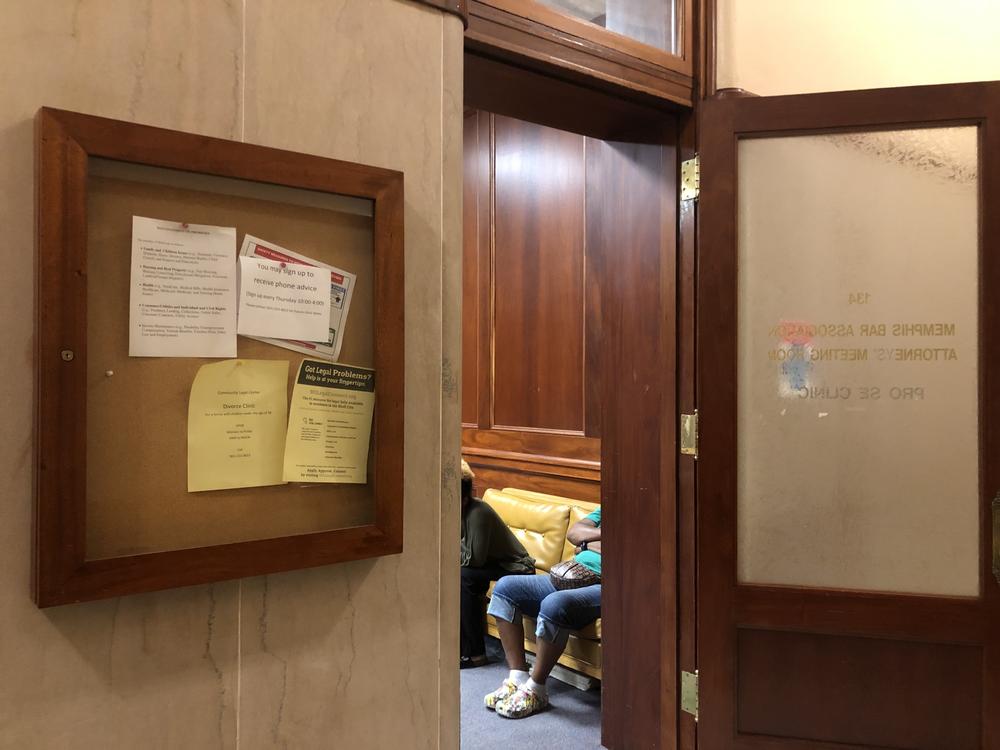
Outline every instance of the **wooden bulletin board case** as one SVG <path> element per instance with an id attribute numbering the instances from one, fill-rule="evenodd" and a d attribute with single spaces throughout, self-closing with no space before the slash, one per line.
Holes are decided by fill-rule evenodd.
<path id="1" fill-rule="evenodd" d="M 404 345 L 403 174 L 385 169 L 44 108 L 36 116 L 37 321 L 36 342 L 36 464 L 33 595 L 40 607 L 263 574 L 397 553 L 402 550 Z M 376 396 L 367 484 L 294 484 L 194 493 L 185 491 L 187 396 L 195 371 L 212 359 L 128 357 L 128 307 L 131 216 L 236 227 L 238 244 L 248 233 L 359 274 L 339 362 L 376 369 Z M 290 385 L 303 355 L 240 336 L 239 358 L 289 360 Z"/>

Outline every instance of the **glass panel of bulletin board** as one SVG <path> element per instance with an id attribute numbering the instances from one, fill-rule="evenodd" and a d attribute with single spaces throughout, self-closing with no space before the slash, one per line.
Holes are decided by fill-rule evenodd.
<path id="1" fill-rule="evenodd" d="M 372 201 L 253 182 L 141 166 L 97 158 L 88 164 L 88 320 L 87 559 L 94 559 L 242 541 L 363 525 L 374 520 L 373 484 L 289 484 L 188 493 L 185 472 L 176 469 L 186 465 L 188 396 L 195 374 L 210 359 L 192 358 L 129 357 L 129 276 L 133 216 L 236 228 L 237 248 L 248 233 L 357 275 L 339 362 L 374 369 L 373 306 Z M 303 354 L 244 336 L 237 337 L 239 359 L 286 359 L 289 363 L 289 396 Z M 123 408 L 136 418 L 121 420 Z"/>

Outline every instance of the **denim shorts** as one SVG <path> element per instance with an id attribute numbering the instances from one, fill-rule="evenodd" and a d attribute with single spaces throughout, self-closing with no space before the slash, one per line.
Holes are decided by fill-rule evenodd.
<path id="1" fill-rule="evenodd" d="M 497 618 L 513 623 L 520 614 L 536 618 L 536 636 L 563 647 L 571 631 L 585 627 L 600 617 L 601 584 L 597 584 L 577 589 L 556 590 L 552 584 L 548 574 L 535 575 L 510 575 L 499 580 L 494 588 L 487 612 Z"/>

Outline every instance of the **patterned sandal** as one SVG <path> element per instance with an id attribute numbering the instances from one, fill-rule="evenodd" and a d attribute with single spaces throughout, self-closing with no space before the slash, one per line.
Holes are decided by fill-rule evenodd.
<path id="1" fill-rule="evenodd" d="M 495 710 L 499 703 L 514 695 L 518 689 L 518 684 L 509 678 L 504 680 L 500 688 L 488 694 L 484 699 L 485 707 L 490 710 Z"/>
<path id="2" fill-rule="evenodd" d="M 504 701 L 496 705 L 496 713 L 504 718 L 515 719 L 525 718 L 541 711 L 548 707 L 549 703 L 548 698 L 523 688 L 518 688 L 516 692 Z"/>

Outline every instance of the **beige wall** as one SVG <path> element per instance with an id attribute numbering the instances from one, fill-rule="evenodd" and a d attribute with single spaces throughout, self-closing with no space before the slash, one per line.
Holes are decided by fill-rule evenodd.
<path id="1" fill-rule="evenodd" d="M 822 2 L 814 0 L 718 0 L 718 87 L 740 87 L 761 95 L 770 95 L 981 80 L 1000 80 L 1000 56 L 997 45 L 997 30 L 1000 26 L 1000 4 L 993 0 L 853 0 Z"/>
<path id="2" fill-rule="evenodd" d="M 457 630 L 457 469 L 440 460 L 458 454 L 457 364 L 459 360 L 462 28 L 458 19 L 404 0 L 310 0 L 293 6 L 273 0 L 113 0 L 30 2 L 4 2 L 0 40 L 0 262 L 7 269 L 0 287 L 0 347 L 4 374 L 0 387 L 0 749 L 269 748 L 450 748 L 458 745 Z M 30 274 L 33 239 L 32 116 L 41 104 L 400 169 L 406 174 L 407 346 L 405 552 L 398 557 L 39 611 L 29 599 L 32 450 L 32 366 L 33 286 Z"/>

